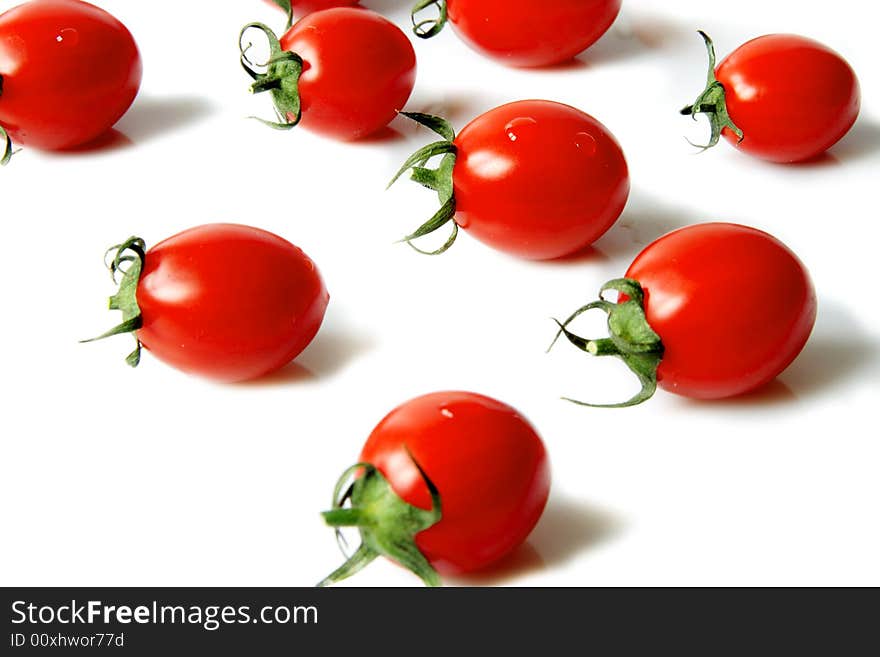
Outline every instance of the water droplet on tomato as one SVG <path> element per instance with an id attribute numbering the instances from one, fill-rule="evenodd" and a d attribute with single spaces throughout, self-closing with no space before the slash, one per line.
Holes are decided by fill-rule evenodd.
<path id="1" fill-rule="evenodd" d="M 518 117 L 506 123 L 504 130 L 508 138 L 512 142 L 514 142 L 522 136 L 524 130 L 528 130 L 530 126 L 537 125 L 537 121 L 531 117 Z"/>
<path id="2" fill-rule="evenodd" d="M 60 30 L 56 37 L 56 41 L 66 47 L 77 46 L 79 39 L 78 31 L 74 28 L 65 28 Z"/>
<path id="3" fill-rule="evenodd" d="M 594 136 L 586 132 L 580 132 L 575 135 L 575 145 L 577 149 L 585 155 L 590 156 L 595 155 L 597 148 L 597 143 Z"/>
<path id="4" fill-rule="evenodd" d="M 448 409 L 443 407 L 440 411 L 441 415 L 450 419 L 454 418 L 454 413 Z"/>

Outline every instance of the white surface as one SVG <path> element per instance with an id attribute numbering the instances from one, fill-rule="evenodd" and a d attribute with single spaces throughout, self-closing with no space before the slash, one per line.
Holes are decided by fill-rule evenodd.
<path id="1" fill-rule="evenodd" d="M 554 488 L 546 514 L 526 547 L 496 571 L 464 583 L 556 585 L 880 584 L 880 448 L 875 422 L 880 384 L 880 308 L 876 296 L 878 164 L 880 160 L 880 74 L 876 65 L 876 6 L 852 0 L 826 5 L 797 2 L 627 2 L 619 22 L 574 66 L 547 71 L 508 70 L 469 51 L 449 29 L 433 41 L 416 43 L 420 72 L 408 109 L 443 113 L 458 126 L 499 103 L 531 96 L 566 101 L 596 116 L 618 136 L 630 163 L 633 192 L 624 216 L 588 256 L 557 263 L 529 263 L 494 252 L 464 234 L 449 254 L 429 259 L 393 242 L 431 213 L 435 197 L 409 182 L 383 192 L 383 185 L 406 155 L 431 139 L 429 132 L 397 119 L 392 136 L 355 145 L 332 142 L 300 130 L 280 134 L 244 117 L 270 114 L 268 99 L 250 97 L 237 62 L 236 34 L 243 23 L 261 19 L 280 27 L 282 17 L 259 0 L 205 3 L 97 1 L 129 25 L 141 48 L 146 70 L 139 99 L 119 124 L 118 147 L 63 156 L 24 149 L 0 175 L 3 203 L 0 275 L 4 305 L 0 353 L 5 389 L 0 420 L 0 585 L 312 585 L 341 562 L 331 533 L 320 520 L 336 478 L 355 458 L 371 427 L 394 405 L 417 394 L 445 388 L 471 389 L 500 398 L 525 412 L 545 438 L 554 468 Z M 722 403 L 695 403 L 661 391 L 643 407 L 596 411 L 566 404 L 558 396 L 620 399 L 635 385 L 620 362 L 600 362 L 565 346 L 544 355 L 557 317 L 593 298 L 601 282 L 620 275 L 641 247 L 671 228 L 707 220 L 732 220 L 768 230 L 793 248 L 810 268 L 821 300 L 817 327 L 802 356 L 761 394 Z M 104 247 L 137 233 L 151 244 L 189 226 L 216 221 L 240 221 L 272 230 L 304 248 L 320 266 L 332 296 L 325 326 L 295 367 L 258 384 L 218 385 L 185 376 L 145 354 L 141 367 L 130 371 L 122 361 L 131 344 L 125 337 L 82 346 L 76 342 L 116 323 L 104 306 L 112 288 L 100 261 Z M 723 145 L 698 157 L 683 138 L 702 139 L 707 130 L 676 113 L 700 91 L 706 59 L 696 28 L 709 30 L 722 56 L 749 38 L 773 31 L 804 33 L 840 51 L 858 71 L 863 91 L 863 112 L 853 131 L 819 164 L 786 167 L 762 163 Z M 349 582 L 354 585 L 418 585 L 410 574 L 380 560 Z M 405 26 L 408 0 L 364 0 Z"/>

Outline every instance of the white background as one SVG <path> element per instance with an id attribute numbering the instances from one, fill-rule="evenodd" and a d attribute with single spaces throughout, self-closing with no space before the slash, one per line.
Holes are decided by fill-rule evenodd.
<path id="1" fill-rule="evenodd" d="M 880 399 L 879 308 L 876 291 L 880 99 L 874 3 L 841 0 L 833 6 L 795 1 L 719 3 L 629 1 L 611 32 L 572 65 L 545 71 L 509 70 L 468 50 L 451 30 L 416 46 L 420 70 L 409 110 L 443 113 L 458 126 L 502 102 L 535 96 L 571 103 L 598 117 L 619 138 L 629 162 L 634 190 L 621 220 L 589 253 L 563 262 L 527 263 L 490 250 L 463 233 L 451 252 L 433 259 L 391 243 L 432 213 L 437 197 L 409 182 L 384 192 L 384 184 L 407 154 L 431 139 L 431 134 L 398 118 L 381 138 L 345 145 L 298 130 L 280 134 L 244 117 L 271 114 L 267 98 L 251 97 L 237 61 L 237 30 L 251 19 L 282 27 L 282 16 L 259 0 L 212 2 L 98 0 L 129 27 L 141 47 L 145 70 L 141 93 L 107 145 L 84 152 L 54 155 L 24 148 L 0 174 L 3 205 L 0 242 L 2 411 L 0 415 L 0 583 L 7 585 L 312 585 L 341 562 L 331 532 L 320 520 L 337 476 L 354 461 L 370 429 L 391 407 L 418 394 L 447 388 L 472 389 L 519 407 L 543 434 L 552 459 L 555 486 L 545 515 L 527 545 L 490 573 L 449 584 L 576 585 L 880 585 L 880 446 L 874 421 Z M 545 355 L 557 318 L 593 298 L 601 282 L 620 275 L 641 247 L 672 228 L 708 220 L 738 221 L 770 231 L 797 252 L 812 272 L 821 305 L 815 331 L 803 354 L 776 382 L 757 394 L 725 402 L 697 403 L 660 391 L 651 402 L 628 410 L 575 408 L 558 397 L 621 400 L 637 385 L 621 363 L 593 359 L 565 344 Z M 76 342 L 118 322 L 104 307 L 113 289 L 100 261 L 104 248 L 136 233 L 152 244 L 189 226 L 220 220 L 266 227 L 301 246 L 319 264 L 332 297 L 324 327 L 296 365 L 255 384 L 220 385 L 185 376 L 145 354 L 140 368 L 131 371 L 122 360 L 132 344 L 125 336 L 86 346 Z M 809 35 L 840 51 L 862 80 L 863 111 L 853 131 L 820 162 L 801 166 L 768 165 L 736 152 L 726 144 L 698 156 L 684 139 L 704 140 L 707 128 L 676 113 L 702 89 L 707 61 L 697 27 L 713 35 L 721 57 L 748 38 L 779 30 Z M 380 559 L 351 581 L 352 585 L 418 585 L 410 574 Z M 405 27 L 409 0 L 365 0 Z M 781 293 L 768 283 L 765 303 Z"/>

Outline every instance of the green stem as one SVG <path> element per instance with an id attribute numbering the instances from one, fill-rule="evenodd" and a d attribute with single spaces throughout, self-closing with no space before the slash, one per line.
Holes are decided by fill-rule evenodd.
<path id="1" fill-rule="evenodd" d="M 415 543 L 415 535 L 437 523 L 442 518 L 442 504 L 438 490 L 415 460 L 412 459 L 431 495 L 432 507 L 428 510 L 409 504 L 397 495 L 380 471 L 371 464 L 359 463 L 346 470 L 337 482 L 334 491 L 333 508 L 322 515 L 326 523 L 338 531 L 342 527 L 357 527 L 361 537 L 361 545 L 341 566 L 317 585 L 326 586 L 340 581 L 356 573 L 378 556 L 383 555 L 404 566 L 420 577 L 427 586 L 437 586 L 441 584 L 439 576 Z"/>
<path id="2" fill-rule="evenodd" d="M 358 526 L 365 521 L 365 514 L 361 509 L 347 508 L 336 508 L 330 511 L 323 512 L 321 513 L 328 525 L 335 527 L 349 527 Z"/>
<path id="3" fill-rule="evenodd" d="M 708 52 L 709 63 L 706 87 L 693 104 L 688 106 L 681 110 L 682 114 L 689 115 L 696 119 L 696 114 L 703 114 L 707 116 L 710 122 L 711 132 L 709 143 L 705 145 L 691 144 L 704 151 L 716 145 L 719 141 L 724 128 L 730 129 L 742 141 L 744 137 L 742 130 L 736 126 L 728 113 L 724 86 L 717 79 L 715 73 L 716 56 L 712 39 L 702 30 L 698 31 L 704 41 Z"/>
<path id="4" fill-rule="evenodd" d="M 411 179 L 437 193 L 441 206 L 434 215 L 413 232 L 402 238 L 399 242 L 405 242 L 420 253 L 428 255 L 438 255 L 449 249 L 456 240 L 458 233 L 458 227 L 454 220 L 456 206 L 454 195 L 453 174 L 457 153 L 457 148 L 454 143 L 455 133 L 450 123 L 441 117 L 422 113 L 400 112 L 400 114 L 427 127 L 444 139 L 429 144 L 419 149 L 408 158 L 395 174 L 387 186 L 393 185 L 406 171 L 411 171 Z M 435 231 L 451 221 L 452 229 L 449 237 L 441 247 L 432 251 L 425 251 L 416 246 L 413 241 Z M 438 165 L 434 170 L 425 166 L 429 160 L 436 156 L 442 156 Z"/>
<path id="5" fill-rule="evenodd" d="M 620 358 L 638 378 L 641 385 L 641 390 L 625 402 L 613 404 L 595 404 L 575 400 L 567 397 L 562 399 L 586 406 L 609 408 L 627 407 L 639 404 L 650 398 L 657 389 L 657 370 L 662 359 L 664 350 L 660 337 L 650 326 L 645 315 L 643 290 L 638 282 L 632 279 L 623 278 L 610 281 L 600 288 L 600 299 L 578 309 L 563 322 L 556 321 L 559 331 L 550 346 L 551 349 L 561 335 L 578 348 L 595 356 L 614 356 Z M 608 317 L 609 337 L 596 339 L 584 338 L 568 330 L 568 325 L 581 314 L 594 309 L 602 310 Z M 617 291 L 626 298 L 622 302 L 614 303 L 601 298 L 604 293 L 611 290 Z"/>
<path id="6" fill-rule="evenodd" d="M 86 343 L 129 332 L 134 336 L 136 347 L 126 358 L 126 362 L 134 368 L 140 363 L 141 345 L 135 332 L 142 327 L 143 321 L 136 297 L 137 288 L 145 261 L 145 241 L 138 237 L 131 237 L 127 240 L 106 250 L 105 261 L 113 282 L 117 283 L 117 274 L 122 273 L 123 277 L 116 294 L 109 298 L 108 309 L 122 311 L 122 322 L 98 336 L 79 342 Z M 106 257 L 113 253 L 113 260 L 106 262 Z"/>
<path id="7" fill-rule="evenodd" d="M 332 573 L 317 584 L 317 587 L 325 587 L 343 580 L 357 573 L 374 560 L 379 555 L 366 545 L 362 544 L 354 554 Z"/>
<path id="8" fill-rule="evenodd" d="M 273 2 L 283 10 L 286 14 L 287 18 L 286 29 L 288 29 L 292 26 L 293 22 L 293 15 L 292 4 L 290 0 L 273 0 Z"/>
<path id="9" fill-rule="evenodd" d="M 272 78 L 265 76 L 256 81 L 251 85 L 250 90 L 253 93 L 259 93 L 276 89 L 280 89 L 281 85 L 281 78 Z"/>
<path id="10" fill-rule="evenodd" d="M 254 81 L 250 87 L 251 93 L 269 92 L 278 120 L 271 121 L 257 117 L 252 117 L 275 129 L 288 130 L 297 125 L 301 119 L 301 105 L 298 86 L 303 67 L 303 60 L 298 54 L 283 50 L 275 33 L 263 23 L 253 22 L 244 26 L 239 34 L 240 60 L 242 67 Z M 263 33 L 268 42 L 270 53 L 269 59 L 262 63 L 255 63 L 247 56 L 252 44 L 243 45 L 244 34 L 251 29 L 255 29 Z"/>
<path id="11" fill-rule="evenodd" d="M 433 232 L 453 219 L 455 212 L 455 204 L 454 197 L 450 197 L 432 217 L 414 232 L 397 241 L 400 242 L 406 242 L 413 246 L 412 241 L 430 233 Z M 450 243 L 446 248 L 451 245 Z"/>
<path id="12" fill-rule="evenodd" d="M 413 8 L 411 12 L 411 19 L 413 26 L 413 31 L 416 36 L 426 39 L 434 36 L 442 30 L 448 20 L 446 0 L 419 0 Z M 434 18 L 422 20 L 417 19 L 416 15 L 430 6 L 435 6 L 439 14 Z"/>
<path id="13" fill-rule="evenodd" d="M 429 171 L 434 174 L 433 185 L 425 185 L 435 189 L 445 181 L 439 180 L 439 169 L 433 170 L 424 168 L 423 165 L 431 158 L 438 155 L 455 154 L 456 150 L 455 145 L 451 141 L 443 140 L 431 143 L 419 149 L 407 158 L 407 159 L 392 178 L 386 187 L 386 189 L 391 187 L 404 173 L 411 169 L 419 171 L 418 175 L 420 184 L 425 184 L 426 175 Z"/>
<path id="14" fill-rule="evenodd" d="M 705 104 L 701 104 L 695 112 L 701 113 L 707 113 L 714 112 L 716 108 L 716 105 Z M 687 106 L 680 111 L 680 114 L 689 116 L 695 113 L 694 106 Z"/>
<path id="15" fill-rule="evenodd" d="M 590 340 L 586 346 L 586 351 L 595 356 L 602 356 L 609 355 L 620 356 L 623 354 L 611 338 L 602 338 L 600 339 Z"/>

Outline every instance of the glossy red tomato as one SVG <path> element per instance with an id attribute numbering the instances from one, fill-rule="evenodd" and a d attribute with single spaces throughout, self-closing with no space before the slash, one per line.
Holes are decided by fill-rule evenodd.
<path id="1" fill-rule="evenodd" d="M 617 356 L 624 361 L 641 382 L 641 391 L 625 402 L 613 404 L 580 404 L 617 407 L 637 405 L 652 397 L 657 385 L 675 393 L 697 399 L 723 398 L 745 393 L 764 385 L 781 373 L 801 351 L 811 332 L 816 316 L 816 297 L 808 272 L 795 254 L 771 235 L 750 227 L 726 223 L 709 223 L 684 227 L 651 243 L 636 257 L 623 278 L 607 282 L 600 292 L 615 290 L 620 293 L 616 303 L 603 298 L 581 307 L 560 325 L 560 333 L 579 348 L 595 356 Z M 609 338 L 587 339 L 572 333 L 566 328 L 580 313 L 599 308 L 608 315 Z"/>
<path id="2" fill-rule="evenodd" d="M 505 64 L 522 67 L 540 67 L 567 61 L 590 46 L 602 36 L 612 24 L 620 9 L 621 0 L 547 0 L 538 4 L 531 0 L 446 0 L 448 18 L 456 31 L 470 47 Z"/>
<path id="3" fill-rule="evenodd" d="M 534 428 L 514 408 L 485 396 L 468 392 L 438 392 L 415 398 L 393 410 L 373 430 L 361 453 L 361 461 L 373 464 L 384 474 L 397 494 L 409 503 L 426 509 L 432 506 L 429 493 L 413 462 L 417 462 L 438 489 L 442 500 L 443 515 L 440 522 L 416 536 L 416 544 L 436 569 L 445 573 L 473 571 L 484 567 L 504 556 L 526 539 L 541 515 L 549 494 L 550 470 L 544 446 Z"/>
<path id="4" fill-rule="evenodd" d="M 450 391 L 428 394 L 406 402 L 389 413 L 373 430 L 361 453 L 361 462 L 376 468 L 386 478 L 368 492 L 361 508 L 352 496 L 353 512 L 366 518 L 362 523 L 345 521 L 352 512 L 346 508 L 334 511 L 344 522 L 329 524 L 362 526 L 362 534 L 371 530 L 378 539 L 364 542 L 353 561 L 323 582 L 332 583 L 356 571 L 380 552 L 414 569 L 427 583 L 439 583 L 435 573 L 459 573 L 477 570 L 492 564 L 526 540 L 542 514 L 549 493 L 550 470 L 544 445 L 533 427 L 515 409 L 491 398 L 470 392 Z M 395 510 L 394 505 L 412 505 L 427 514 L 434 500 L 426 482 L 430 481 L 440 499 L 441 515 L 427 523 L 428 527 L 411 535 L 412 512 Z M 381 492 L 390 485 L 393 502 Z M 406 550 L 407 542 L 415 553 Z"/>
<path id="5" fill-rule="evenodd" d="M 299 20 L 280 39 L 280 49 L 294 53 L 302 59 L 302 71 L 297 83 L 302 125 L 310 130 L 345 140 L 356 139 L 374 133 L 387 125 L 404 106 L 413 89 L 416 70 L 415 53 L 407 36 L 395 25 L 380 15 L 362 8 L 335 8 L 313 13 Z M 288 112 L 287 119 L 293 123 L 297 119 Z"/>
<path id="6" fill-rule="evenodd" d="M 485 113 L 468 124 L 454 140 L 457 151 L 453 177 L 456 223 L 480 240 L 497 249 L 526 258 L 545 259 L 561 257 L 585 248 L 606 232 L 621 214 L 629 193 L 628 169 L 620 146 L 608 130 L 596 119 L 573 107 L 545 100 L 528 100 L 507 104 Z"/>
<path id="7" fill-rule="evenodd" d="M 721 130 L 726 139 L 740 150 L 764 159 L 777 162 L 793 162 L 806 160 L 820 155 L 842 138 L 854 124 L 860 109 L 860 93 L 858 81 L 850 65 L 837 53 L 814 40 L 791 34 L 771 34 L 749 41 L 732 52 L 716 69 L 716 79 L 723 85 L 724 99 L 730 119 L 742 134 L 742 140 L 729 126 Z"/>
<path id="8" fill-rule="evenodd" d="M 0 124 L 15 142 L 45 149 L 65 149 L 91 141 L 105 132 L 125 113 L 138 92 L 142 70 L 139 53 L 131 34 L 119 21 L 102 9 L 78 0 L 33 0 L 0 14 Z"/>
<path id="9" fill-rule="evenodd" d="M 321 325 L 329 297 L 315 264 L 303 251 L 282 238 L 261 229 L 235 224 L 209 224 L 186 230 L 157 244 L 146 252 L 136 289 L 136 300 L 142 320 L 136 336 L 143 346 L 161 360 L 183 371 L 223 381 L 239 381 L 258 377 L 286 365 L 309 344 Z"/>
<path id="10" fill-rule="evenodd" d="M 777 239 L 757 229 L 729 223 L 706 223 L 679 229 L 653 242 L 639 254 L 626 272 L 626 277 L 637 280 L 644 290 L 646 320 L 663 341 L 664 353 L 657 371 L 657 383 L 666 390 L 694 398 L 722 398 L 744 393 L 768 383 L 784 370 L 802 350 L 815 322 L 817 307 L 816 297 L 808 272 L 796 255 Z"/>

